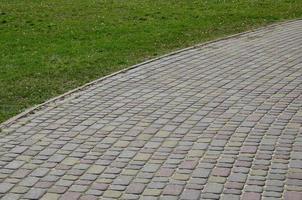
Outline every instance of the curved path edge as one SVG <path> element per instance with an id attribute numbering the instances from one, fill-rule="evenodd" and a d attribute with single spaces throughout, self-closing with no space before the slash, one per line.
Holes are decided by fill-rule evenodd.
<path id="1" fill-rule="evenodd" d="M 300 18 L 295 19 L 282 21 L 271 24 L 250 30 L 234 34 L 205 42 L 201 43 L 185 48 L 174 51 L 163 55 L 131 66 L 113 73 L 99 78 L 76 88 L 66 92 L 58 96 L 52 98 L 42 103 L 26 109 L 22 112 L 16 115 L 1 123 L 0 124 L 0 133 L 1 135 L 1 130 L 9 126 L 18 120 L 27 116 L 43 109 L 44 108 L 49 107 L 53 108 L 59 105 L 68 99 L 80 95 L 76 93 L 78 93 L 109 78 L 128 71 L 135 68 L 139 67 L 154 61 L 180 53 L 185 51 L 203 46 L 220 41 L 226 40 L 231 38 L 235 38 L 245 34 L 254 32 L 259 30 L 273 28 L 271 27 L 279 26 L 283 24 L 301 20 Z"/>

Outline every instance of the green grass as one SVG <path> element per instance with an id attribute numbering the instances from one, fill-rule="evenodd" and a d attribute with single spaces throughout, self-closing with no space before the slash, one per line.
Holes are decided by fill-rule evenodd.
<path id="1" fill-rule="evenodd" d="M 90 81 L 144 60 L 181 48 L 205 41 L 257 27 L 274 22 L 287 19 L 298 18 L 302 16 L 302 0 L 294 0 L 187 0 L 1 0 L 0 7 L 0 123 L 25 109 Z"/>

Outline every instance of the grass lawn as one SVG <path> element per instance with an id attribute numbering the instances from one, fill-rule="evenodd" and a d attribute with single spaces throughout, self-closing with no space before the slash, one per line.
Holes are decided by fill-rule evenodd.
<path id="1" fill-rule="evenodd" d="M 296 0 L 160 0 L 1 0 L 0 7 L 0 123 L 25 109 L 90 81 L 144 60 L 181 48 L 216 38 L 250 29 L 274 22 L 287 19 L 298 18 L 302 16 L 302 0 Z"/>

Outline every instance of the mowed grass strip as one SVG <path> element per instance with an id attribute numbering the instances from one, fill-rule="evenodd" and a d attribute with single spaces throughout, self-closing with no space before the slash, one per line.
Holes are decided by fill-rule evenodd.
<path id="1" fill-rule="evenodd" d="M 0 123 L 27 108 L 88 82 L 144 60 L 181 48 L 205 41 L 250 29 L 274 22 L 287 19 L 298 18 L 302 16 L 302 0 L 213 0 L 209 1 L 199 0 L 70 0 L 1 0 L 0 7 Z"/>

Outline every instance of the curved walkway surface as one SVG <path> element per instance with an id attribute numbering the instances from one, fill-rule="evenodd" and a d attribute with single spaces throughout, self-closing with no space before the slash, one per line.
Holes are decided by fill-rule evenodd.
<path id="1" fill-rule="evenodd" d="M 238 36 L 189 49 L 142 65 L 138 67 L 103 80 L 69 97 L 55 106 L 47 105 L 39 111 L 14 122 L 2 131 L 0 142 L 0 196 L 4 199 L 74 199 L 253 199 L 278 199 L 301 200 L 302 196 L 302 35 L 302 21 L 294 21 L 266 28 Z"/>

